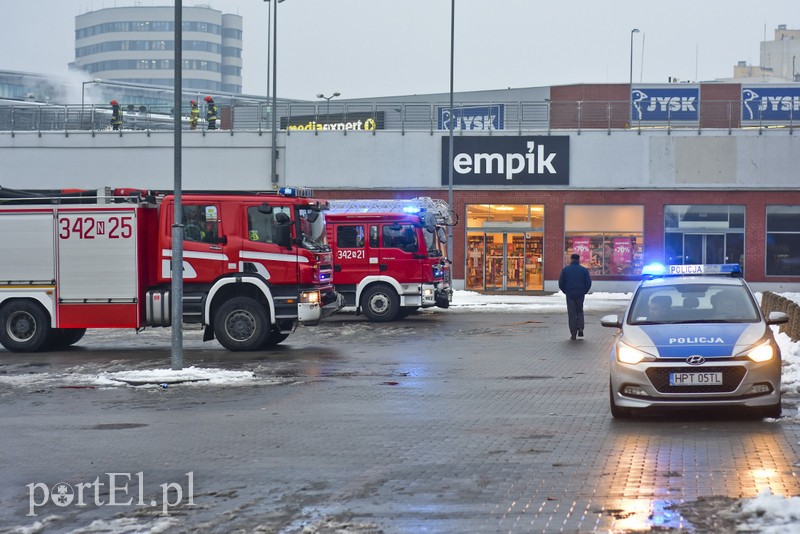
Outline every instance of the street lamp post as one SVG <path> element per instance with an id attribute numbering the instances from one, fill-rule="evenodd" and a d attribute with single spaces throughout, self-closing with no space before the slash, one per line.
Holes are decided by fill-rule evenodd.
<path id="1" fill-rule="evenodd" d="M 277 100 L 276 96 L 277 90 L 276 82 L 277 72 L 277 5 L 285 0 L 276 0 L 273 3 L 272 26 L 272 94 L 271 117 L 271 176 L 270 176 L 272 187 L 277 188 L 278 182 L 277 171 L 276 167 L 277 163 L 277 127 L 276 114 Z"/>
<path id="2" fill-rule="evenodd" d="M 629 93 L 632 85 L 633 61 L 633 35 L 640 32 L 640 30 L 636 28 L 631 30 L 630 37 L 630 65 L 629 88 Z"/>
<path id="3" fill-rule="evenodd" d="M 454 210 L 453 201 L 453 158 L 454 144 L 453 135 L 454 119 L 453 115 L 454 97 L 454 22 L 455 0 L 451 0 L 450 50 L 449 97 L 449 108 L 450 117 L 448 131 L 448 204 L 451 210 Z M 451 263 L 451 281 L 452 279 L 452 264 L 454 252 L 453 235 L 453 228 L 451 224 L 448 229 L 447 251 L 448 259 Z"/>
<path id="4" fill-rule="evenodd" d="M 94 84 L 102 82 L 102 80 L 97 78 L 89 81 L 82 82 L 81 106 L 80 119 L 80 127 L 83 128 L 83 115 L 84 111 L 85 93 L 85 84 Z"/>
<path id="5" fill-rule="evenodd" d="M 326 100 L 326 122 L 329 123 L 330 100 L 341 95 L 339 92 L 335 92 L 331 95 L 326 97 L 325 95 L 321 93 L 316 95 L 318 98 Z"/>

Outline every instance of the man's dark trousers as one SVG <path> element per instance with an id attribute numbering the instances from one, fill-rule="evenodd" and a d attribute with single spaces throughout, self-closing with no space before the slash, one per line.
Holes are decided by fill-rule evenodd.
<path id="1" fill-rule="evenodd" d="M 584 322 L 584 313 L 583 309 L 585 295 L 579 295 L 577 296 L 568 296 L 566 297 L 568 316 L 570 333 L 573 338 L 575 337 L 579 330 L 583 330 L 585 325 Z"/>

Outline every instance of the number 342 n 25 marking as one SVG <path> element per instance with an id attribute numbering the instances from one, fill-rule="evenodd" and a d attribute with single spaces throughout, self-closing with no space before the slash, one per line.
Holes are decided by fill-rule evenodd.
<path id="1" fill-rule="evenodd" d="M 59 218 L 59 238 L 63 240 L 70 239 L 94 239 L 98 237 L 105 237 L 109 239 L 126 239 L 131 238 L 133 233 L 132 216 L 111 216 L 107 220 L 96 219 L 93 217 Z"/>

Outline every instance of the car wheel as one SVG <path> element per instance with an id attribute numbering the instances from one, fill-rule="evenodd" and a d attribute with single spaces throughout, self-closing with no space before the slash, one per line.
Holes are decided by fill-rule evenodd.
<path id="1" fill-rule="evenodd" d="M 214 318 L 214 334 L 222 346 L 231 351 L 249 351 L 256 350 L 262 347 L 270 331 L 267 314 L 263 306 L 253 299 L 246 297 L 236 297 L 222 304 L 216 312 Z"/>
<path id="2" fill-rule="evenodd" d="M 630 418 L 632 414 L 632 410 L 628 408 L 621 407 L 615 404 L 614 392 L 612 388 L 611 382 L 609 382 L 609 392 L 610 410 L 613 418 L 618 419 L 625 419 Z"/>
<path id="3" fill-rule="evenodd" d="M 396 319 L 399 309 L 399 298 L 395 291 L 390 286 L 379 284 L 370 287 L 365 291 L 361 299 L 361 307 L 364 314 L 370 321 L 379 322 L 388 322 Z"/>
<path id="4" fill-rule="evenodd" d="M 782 414 L 782 406 L 779 401 L 777 404 L 765 407 L 761 409 L 761 413 L 762 417 L 769 418 L 780 418 Z"/>
<path id="5" fill-rule="evenodd" d="M 36 352 L 43 348 L 48 340 L 51 328 L 48 314 L 38 303 L 27 300 L 12 300 L 0 309 L 0 344 L 10 351 L 17 352 Z"/>

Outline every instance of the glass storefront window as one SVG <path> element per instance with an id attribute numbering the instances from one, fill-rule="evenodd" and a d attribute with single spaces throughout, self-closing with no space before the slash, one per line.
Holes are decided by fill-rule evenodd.
<path id="1" fill-rule="evenodd" d="M 800 206 L 774 206 L 767 206 L 766 237 L 766 275 L 781 276 L 800 276 Z"/>
<path id="2" fill-rule="evenodd" d="M 568 263 L 570 255 L 577 252 L 581 257 L 581 262 L 594 275 L 637 275 L 641 273 L 644 244 L 643 243 L 644 206 L 600 205 L 567 205 L 565 209 L 565 231 L 564 264 Z"/>
<path id="3" fill-rule="evenodd" d="M 669 264 L 700 264 L 739 263 L 744 270 L 744 241 L 745 207 L 740 205 L 666 205 L 664 213 L 665 236 L 664 241 L 664 263 Z"/>

